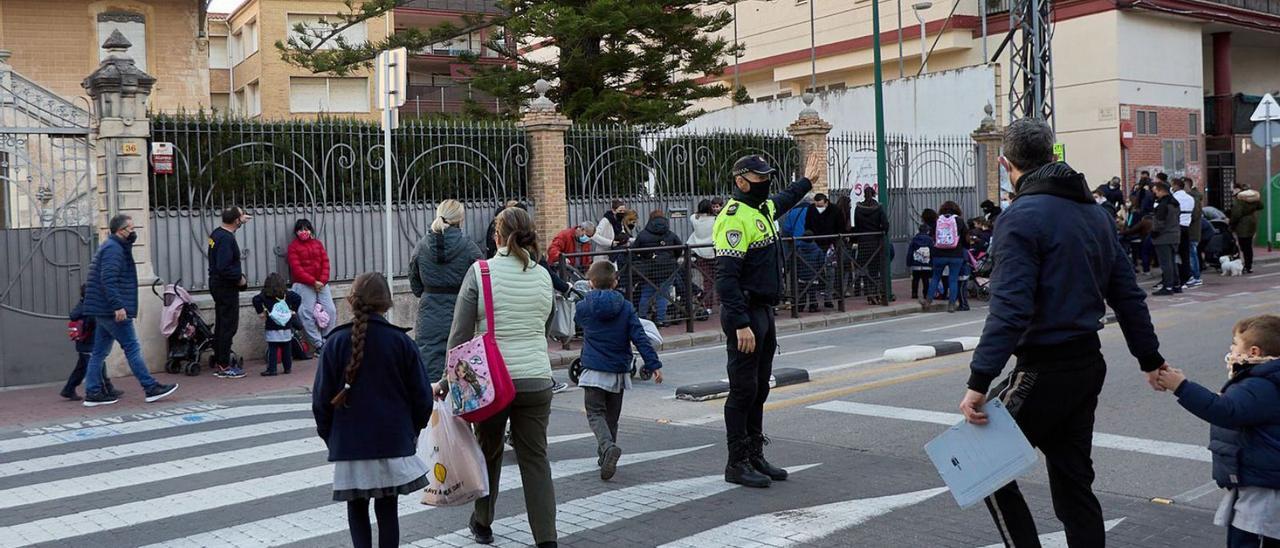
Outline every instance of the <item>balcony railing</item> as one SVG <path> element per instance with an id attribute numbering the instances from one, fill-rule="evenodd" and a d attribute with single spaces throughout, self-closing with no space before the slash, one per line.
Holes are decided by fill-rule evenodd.
<path id="1" fill-rule="evenodd" d="M 505 13 L 503 9 L 496 0 L 411 0 L 401 7 L 407 8 L 466 13 L 493 14 Z"/>
<path id="2" fill-rule="evenodd" d="M 1221 5 L 1273 15 L 1280 16 L 1280 0 L 1198 0 L 1202 3 Z M 985 2 L 987 15 L 1005 14 L 1009 12 L 1016 0 L 979 0 Z"/>
<path id="3" fill-rule="evenodd" d="M 473 89 L 466 85 L 444 86 L 432 86 L 410 85 L 406 97 L 406 103 L 400 110 L 402 116 L 420 116 L 424 114 L 443 113 L 459 113 L 463 111 L 468 101 L 473 100 L 482 108 L 490 112 L 498 112 L 501 105 L 498 100 L 487 94 Z"/>

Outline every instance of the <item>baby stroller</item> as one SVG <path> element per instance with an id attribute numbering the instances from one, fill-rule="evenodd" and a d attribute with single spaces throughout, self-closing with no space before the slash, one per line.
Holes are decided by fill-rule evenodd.
<path id="1" fill-rule="evenodd" d="M 966 258 L 970 272 L 966 285 L 969 296 L 984 301 L 988 301 L 991 295 L 990 290 L 991 275 L 994 263 L 989 253 L 981 252 L 974 254 L 968 251 Z"/>
<path id="2" fill-rule="evenodd" d="M 189 376 L 199 376 L 201 368 L 201 359 L 204 353 L 212 348 L 214 339 L 212 328 L 205 322 L 200 314 L 199 307 L 186 289 L 181 286 L 181 280 L 164 286 L 163 295 L 156 288 L 162 283 L 158 280 L 152 284 L 152 293 L 162 300 L 161 331 L 167 338 L 167 349 L 165 371 L 171 374 L 183 373 Z M 239 362 L 240 358 L 233 355 L 233 361 Z"/>
<path id="3" fill-rule="evenodd" d="M 655 349 L 659 348 L 663 340 L 661 333 L 655 323 L 646 319 L 639 319 L 650 342 Z M 640 359 L 639 353 L 633 350 L 630 371 L 631 378 L 647 381 L 652 377 L 652 372 L 638 367 L 637 363 Z M 569 378 L 576 386 L 584 369 L 581 362 L 581 358 L 575 358 L 571 363 L 568 372 Z"/>
<path id="4" fill-rule="evenodd" d="M 1224 256 L 1235 258 L 1240 252 L 1237 240 L 1230 230 L 1228 220 L 1210 221 L 1215 233 L 1209 237 L 1208 244 L 1201 250 L 1202 256 L 1202 265 L 1209 266 L 1221 272 L 1220 258 Z"/>

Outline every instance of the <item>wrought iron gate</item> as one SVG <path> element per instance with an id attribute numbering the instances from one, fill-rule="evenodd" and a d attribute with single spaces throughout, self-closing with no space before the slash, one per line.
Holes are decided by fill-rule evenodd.
<path id="1" fill-rule="evenodd" d="M 46 382 L 65 376 L 77 357 L 65 334 L 66 316 L 79 299 L 79 289 L 91 257 L 94 241 L 92 226 L 95 193 L 91 171 L 89 112 L 24 78 L 0 60 L 0 387 Z"/>

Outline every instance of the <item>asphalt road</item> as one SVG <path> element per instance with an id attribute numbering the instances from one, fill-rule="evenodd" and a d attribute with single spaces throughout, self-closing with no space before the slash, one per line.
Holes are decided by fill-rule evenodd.
<path id="1" fill-rule="evenodd" d="M 766 490 L 745 490 L 720 480 L 725 456 L 719 402 L 675 401 L 675 386 L 723 378 L 724 354 L 720 346 L 664 353 L 666 385 L 641 382 L 627 395 L 620 442 L 626 453 L 618 476 L 611 482 L 600 482 L 578 390 L 556 396 L 550 430 L 561 540 L 563 546 L 987 546 L 1000 540 L 984 509 L 959 510 L 923 453 L 922 446 L 953 421 L 967 374 L 968 353 L 909 363 L 880 362 L 885 348 L 979 334 L 984 310 L 916 315 L 783 337 L 778 367 L 804 367 L 813 374 L 811 383 L 774 390 L 766 417 L 771 460 L 794 471 L 793 479 Z M 266 398 L 222 402 L 195 413 L 109 416 L 105 409 L 102 423 L 47 435 L 0 428 L 0 546 L 348 546 L 344 509 L 330 499 L 331 468 L 314 433 L 307 395 L 295 393 Z M 1094 456 L 1100 494 L 1114 546 L 1209 546 L 1221 544 L 1224 532 L 1210 523 L 1219 494 L 1211 485 L 1206 451 L 1208 427 L 1180 409 L 1170 395 L 1151 391 L 1126 351 L 1118 327 L 1107 327 L 1101 335 L 1110 367 L 1098 412 Z M 1211 279 L 1207 287 L 1152 305 L 1164 355 L 1193 378 L 1215 387 L 1225 378 L 1222 360 L 1234 321 L 1246 315 L 1280 311 L 1273 296 L 1280 287 L 1280 269 L 1260 268 L 1256 278 Z M 401 497 L 402 541 L 419 546 L 465 546 L 466 508 L 425 508 L 412 497 Z M 517 546 L 529 543 L 516 470 L 505 472 L 499 506 L 498 545 Z M 1021 482 L 1048 546 L 1062 545 L 1042 467 Z"/>

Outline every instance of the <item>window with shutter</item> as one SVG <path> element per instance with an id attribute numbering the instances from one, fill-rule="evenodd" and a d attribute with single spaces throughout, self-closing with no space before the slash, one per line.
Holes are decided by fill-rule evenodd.
<path id="1" fill-rule="evenodd" d="M 329 92 L 329 112 L 370 112 L 368 78 L 329 78 L 328 82 Z"/>
<path id="2" fill-rule="evenodd" d="M 327 95 L 327 83 L 325 78 L 299 77 L 290 77 L 290 111 L 296 113 L 322 112 L 326 111 Z"/>

